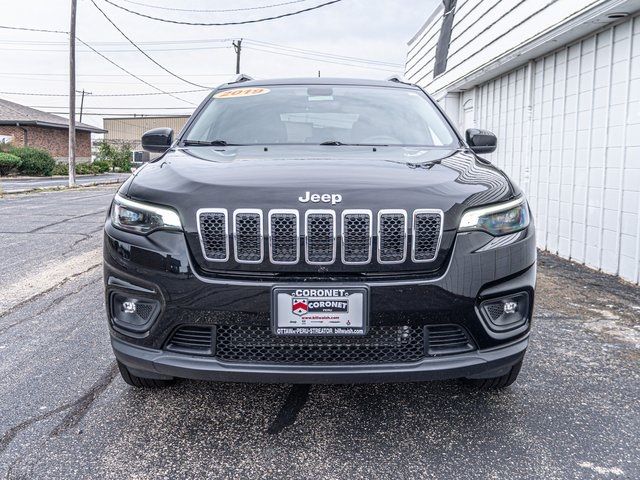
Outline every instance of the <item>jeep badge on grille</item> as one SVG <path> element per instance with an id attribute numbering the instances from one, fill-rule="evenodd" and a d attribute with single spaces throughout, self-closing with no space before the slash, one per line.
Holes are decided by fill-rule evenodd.
<path id="1" fill-rule="evenodd" d="M 330 203 L 334 205 L 342 201 L 342 195 L 333 193 L 329 194 L 311 194 L 311 192 L 307 191 L 304 196 L 299 196 L 298 200 L 303 203 L 311 202 L 316 203 L 322 202 L 326 203 Z"/>

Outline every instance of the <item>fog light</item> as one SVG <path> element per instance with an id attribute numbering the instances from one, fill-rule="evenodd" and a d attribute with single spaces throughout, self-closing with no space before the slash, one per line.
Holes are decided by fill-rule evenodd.
<path id="1" fill-rule="evenodd" d="M 133 301 L 126 301 L 122 303 L 122 309 L 124 313 L 128 313 L 131 314 L 136 312 L 136 303 Z"/>
<path id="2" fill-rule="evenodd" d="M 131 297 L 125 294 L 113 292 L 110 298 L 110 306 L 111 318 L 113 325 L 129 331 L 138 332 L 143 332 L 148 330 L 160 311 L 160 302 L 154 299 L 148 298 L 137 298 Z"/>
<path id="3" fill-rule="evenodd" d="M 517 310 L 518 305 L 516 302 L 510 301 L 509 302 L 505 302 L 503 306 L 503 310 L 505 314 L 512 314 L 516 312 Z"/>
<path id="4" fill-rule="evenodd" d="M 526 323 L 529 310 L 529 293 L 523 292 L 507 296 L 483 301 L 480 306 L 480 310 L 490 329 L 496 331 L 502 331 L 511 330 L 520 327 Z"/>

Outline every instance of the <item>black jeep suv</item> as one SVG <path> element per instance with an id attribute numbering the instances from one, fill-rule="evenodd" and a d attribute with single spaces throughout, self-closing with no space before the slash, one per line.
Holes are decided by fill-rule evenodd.
<path id="1" fill-rule="evenodd" d="M 520 189 L 499 169 L 475 155 L 496 149 L 495 135 L 472 128 L 463 140 L 439 107 L 421 88 L 398 80 L 370 81 L 319 78 L 255 81 L 242 77 L 213 91 L 197 109 L 175 140 L 170 129 L 155 129 L 142 136 L 143 147 L 163 154 L 137 171 L 117 192 L 104 227 L 104 276 L 111 341 L 124 381 L 135 386 L 162 386 L 177 377 L 225 381 L 327 383 L 414 381 L 460 377 L 481 388 L 505 387 L 516 379 L 527 347 L 534 299 L 536 249 L 529 207 Z"/>

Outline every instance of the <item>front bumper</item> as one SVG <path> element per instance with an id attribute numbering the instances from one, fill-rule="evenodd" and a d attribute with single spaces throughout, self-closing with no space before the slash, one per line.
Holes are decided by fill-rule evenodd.
<path id="1" fill-rule="evenodd" d="M 533 302 L 536 251 L 533 228 L 528 229 L 517 242 L 494 249 L 482 249 L 494 237 L 478 232 L 458 234 L 445 270 L 426 278 L 360 280 L 329 277 L 312 281 L 346 285 L 366 285 L 370 291 L 369 320 L 372 326 L 409 326 L 417 329 L 434 325 L 456 324 L 465 329 L 473 340 L 474 350 L 453 355 L 428 356 L 412 363 L 332 364 L 327 366 L 222 361 L 214 356 L 200 356 L 168 351 L 165 347 L 176 329 L 185 325 L 270 325 L 271 288 L 293 281 L 254 280 L 229 276 L 205 276 L 194 268 L 183 234 L 160 231 L 144 237 L 115 230 L 107 220 L 105 228 L 104 263 L 107 303 L 114 292 L 156 299 L 161 307 L 157 318 L 144 332 L 126 332 L 114 325 L 110 317 L 112 344 L 117 358 L 138 376 L 160 378 L 177 377 L 225 381 L 328 383 L 411 381 L 465 377 L 486 378 L 502 375 L 521 359 L 527 346 L 531 312 L 527 312 L 527 322 L 518 329 L 508 332 L 493 332 L 483 320 L 478 307 L 483 300 L 526 290 Z"/>
<path id="2" fill-rule="evenodd" d="M 137 347 L 112 337 L 112 346 L 117 359 L 128 367 L 132 373 L 139 376 L 159 379 L 177 377 L 199 380 L 239 382 L 281 383 L 316 383 L 323 384 L 346 383 L 374 383 L 405 382 L 448 379 L 453 378 L 490 378 L 506 374 L 512 366 L 521 360 L 528 345 L 528 335 L 516 341 L 495 349 L 465 353 L 453 356 L 428 358 L 416 363 L 406 364 L 319 366 L 235 364 L 218 361 L 214 358 L 193 356 Z"/>

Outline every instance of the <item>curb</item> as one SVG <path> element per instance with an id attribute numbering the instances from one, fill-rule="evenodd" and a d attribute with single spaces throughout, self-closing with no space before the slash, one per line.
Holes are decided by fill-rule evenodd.
<path id="1" fill-rule="evenodd" d="M 108 185 L 120 184 L 123 182 L 119 180 L 111 180 L 106 182 L 94 182 L 77 185 L 75 187 L 63 186 L 41 187 L 21 190 L 15 191 L 4 192 L 0 191 L 0 198 L 5 196 L 25 194 L 29 193 L 46 192 L 69 190 L 73 190 L 91 187 L 101 186 Z"/>
<path id="2" fill-rule="evenodd" d="M 54 175 L 50 176 L 8 176 L 0 177 L 0 181 L 4 180 L 11 181 L 33 180 L 54 179 L 67 179 L 69 175 Z M 84 177 L 114 175 L 127 175 L 127 172 L 104 172 L 106 173 L 92 174 L 76 174 L 76 178 L 80 177 Z"/>

